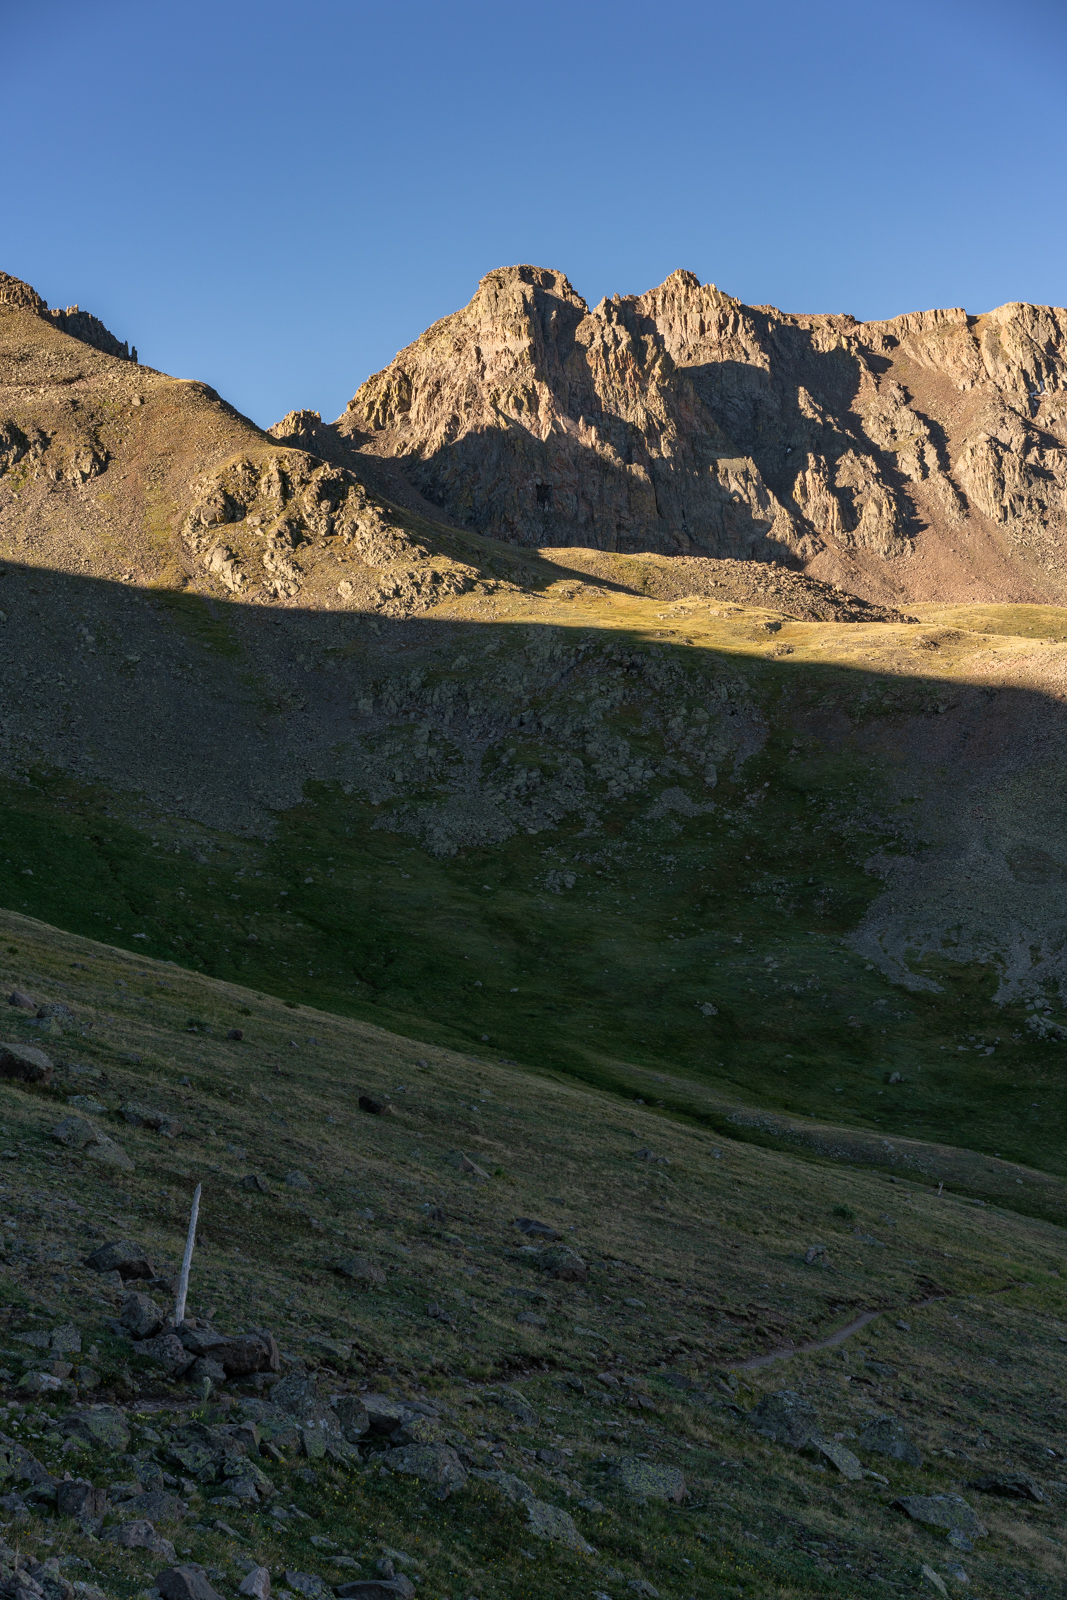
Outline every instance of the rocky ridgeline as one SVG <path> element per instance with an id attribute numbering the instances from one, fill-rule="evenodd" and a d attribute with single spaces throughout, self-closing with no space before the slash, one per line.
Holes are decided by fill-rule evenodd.
<path id="1" fill-rule="evenodd" d="M 963 593 L 921 593 L 924 579 L 906 558 L 932 549 L 944 559 L 979 531 L 1024 565 L 1030 587 L 1050 584 L 1044 568 L 1051 560 L 1058 580 L 1067 478 L 1067 312 L 1014 303 L 977 318 L 955 308 L 864 324 L 849 316 L 793 315 L 744 304 L 682 270 L 642 296 L 614 296 L 590 310 L 561 273 L 520 265 L 488 273 L 468 306 L 437 323 L 358 390 L 334 432 L 357 450 L 395 460 L 419 491 L 457 521 L 511 543 L 781 560 L 831 571 L 835 562 L 871 588 L 922 598 L 963 599 Z"/>
<path id="2" fill-rule="evenodd" d="M 54 325 L 57 329 L 109 355 L 137 363 L 137 350 L 125 341 L 120 342 L 98 318 L 75 305 L 62 309 L 49 309 L 46 302 L 31 286 L 8 274 L 0 272 L 0 305 L 31 311 Z"/>

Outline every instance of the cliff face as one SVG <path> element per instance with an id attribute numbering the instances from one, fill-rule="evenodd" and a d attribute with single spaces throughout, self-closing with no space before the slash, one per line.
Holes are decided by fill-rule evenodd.
<path id="1" fill-rule="evenodd" d="M 1067 599 L 1067 567 L 1060 550 L 1067 514 L 1067 311 L 1012 303 L 980 318 L 952 308 L 862 325 L 849 316 L 800 316 L 747 306 L 681 270 L 644 296 L 613 298 L 590 310 L 561 273 L 521 265 L 489 273 L 466 308 L 438 322 L 361 387 L 331 431 L 339 448 L 392 460 L 417 490 L 455 521 L 511 543 L 781 560 L 880 599 Z"/>

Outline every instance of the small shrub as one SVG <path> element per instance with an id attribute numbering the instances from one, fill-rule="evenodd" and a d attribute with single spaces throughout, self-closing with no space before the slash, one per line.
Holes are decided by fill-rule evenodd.
<path id="1" fill-rule="evenodd" d="M 848 1206 L 839 1204 L 832 1207 L 832 1214 L 837 1217 L 847 1221 L 851 1221 L 855 1219 L 855 1212 Z"/>

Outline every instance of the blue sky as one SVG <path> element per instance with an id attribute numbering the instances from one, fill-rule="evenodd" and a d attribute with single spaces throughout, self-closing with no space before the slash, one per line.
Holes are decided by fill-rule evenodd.
<path id="1" fill-rule="evenodd" d="M 560 268 L 592 305 L 604 294 L 642 292 L 681 265 L 747 301 L 871 318 L 947 303 L 978 311 L 1011 300 L 1067 301 L 1067 6 L 1047 0 L 895 0 L 748 0 L 747 4 L 573 0 L 541 3 L 305 0 L 298 6 L 270 0 L 39 0 L 31 7 L 0 0 L 0 147 L 5 151 L 0 268 L 30 280 L 51 304 L 81 303 L 138 346 L 145 363 L 205 380 L 264 426 L 298 405 L 336 416 L 360 382 L 434 320 L 466 302 L 488 269 L 519 260 Z"/>

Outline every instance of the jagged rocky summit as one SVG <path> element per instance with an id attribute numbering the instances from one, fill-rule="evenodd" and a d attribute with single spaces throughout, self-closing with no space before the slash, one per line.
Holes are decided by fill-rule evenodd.
<path id="1" fill-rule="evenodd" d="M 561 272 L 516 265 L 487 274 L 468 306 L 440 320 L 361 386 L 336 424 L 323 424 L 315 413 L 294 412 L 271 432 L 288 442 L 349 465 L 378 460 L 452 522 L 511 543 L 780 561 L 877 600 L 1065 600 L 1067 584 L 1062 548 L 1067 516 L 1067 311 L 1012 302 L 980 317 L 954 307 L 861 324 L 849 315 L 796 315 L 744 304 L 683 270 L 641 296 L 615 296 L 590 309 Z"/>
<path id="2" fill-rule="evenodd" d="M 75 305 L 62 309 L 49 309 L 46 302 L 30 285 L 4 272 L 0 272 L 0 305 L 31 311 L 63 332 L 109 355 L 137 363 L 137 350 L 125 341 L 120 342 L 98 318 Z"/>

